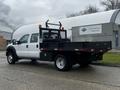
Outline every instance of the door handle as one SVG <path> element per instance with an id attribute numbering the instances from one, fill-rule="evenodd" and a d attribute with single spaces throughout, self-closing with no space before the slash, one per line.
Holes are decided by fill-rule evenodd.
<path id="1" fill-rule="evenodd" d="M 36 48 L 38 48 L 39 47 L 37 43 Z"/>
<path id="2" fill-rule="evenodd" d="M 26 45 L 26 48 L 28 48 L 28 45 Z"/>

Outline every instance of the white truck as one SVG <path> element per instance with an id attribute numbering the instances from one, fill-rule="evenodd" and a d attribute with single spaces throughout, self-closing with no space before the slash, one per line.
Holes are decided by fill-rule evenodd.
<path id="1" fill-rule="evenodd" d="M 48 61 L 54 61 L 55 63 L 55 67 L 60 71 L 64 71 L 69 70 L 71 69 L 73 65 L 78 64 L 82 65 L 80 66 L 85 66 L 89 65 L 92 61 L 102 60 L 102 57 L 104 53 L 111 49 L 111 41 L 97 42 L 71 42 L 71 40 L 67 38 L 67 30 L 64 30 L 61 23 L 57 24 L 48 23 L 48 21 L 46 22 L 46 26 L 45 28 L 40 25 L 36 24 L 32 24 L 23 26 L 18 29 L 13 33 L 12 42 L 12 43 L 7 46 L 6 52 L 7 60 L 9 64 L 15 64 L 18 60 L 23 59 L 30 59 L 33 61 L 39 60 Z M 50 28 L 49 25 L 54 25 L 59 26 L 59 29 Z"/>

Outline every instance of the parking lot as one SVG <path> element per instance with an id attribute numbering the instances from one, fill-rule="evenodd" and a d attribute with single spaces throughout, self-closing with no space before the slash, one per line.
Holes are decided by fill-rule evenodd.
<path id="1" fill-rule="evenodd" d="M 98 66 L 90 65 L 89 67 L 85 68 L 81 68 L 77 66 L 74 67 L 71 71 L 67 72 L 60 72 L 55 69 L 53 63 L 43 62 L 38 62 L 34 64 L 30 63 L 30 61 L 23 60 L 14 65 L 10 65 L 8 64 L 5 56 L 5 52 L 0 52 L 0 90 L 120 90 L 120 68 L 118 67 L 112 67 Z"/>

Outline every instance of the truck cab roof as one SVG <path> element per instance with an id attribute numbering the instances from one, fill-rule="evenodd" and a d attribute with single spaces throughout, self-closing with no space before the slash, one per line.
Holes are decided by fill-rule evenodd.
<path id="1" fill-rule="evenodd" d="M 16 30 L 13 34 L 12 40 L 13 39 L 19 40 L 23 35 L 28 34 L 35 33 L 39 33 L 39 24 L 30 24 L 22 26 Z"/>

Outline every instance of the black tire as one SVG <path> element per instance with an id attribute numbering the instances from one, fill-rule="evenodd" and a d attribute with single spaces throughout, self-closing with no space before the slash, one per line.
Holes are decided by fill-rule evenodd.
<path id="1" fill-rule="evenodd" d="M 72 68 L 72 64 L 70 62 L 69 58 L 66 57 L 62 55 L 57 55 L 55 59 L 55 63 L 54 63 L 57 70 L 60 71 L 68 71 Z"/>
<path id="2" fill-rule="evenodd" d="M 8 52 L 7 56 L 7 60 L 9 64 L 15 64 L 15 63 L 17 60 L 16 55 L 15 57 L 14 53 L 10 52 Z"/>

